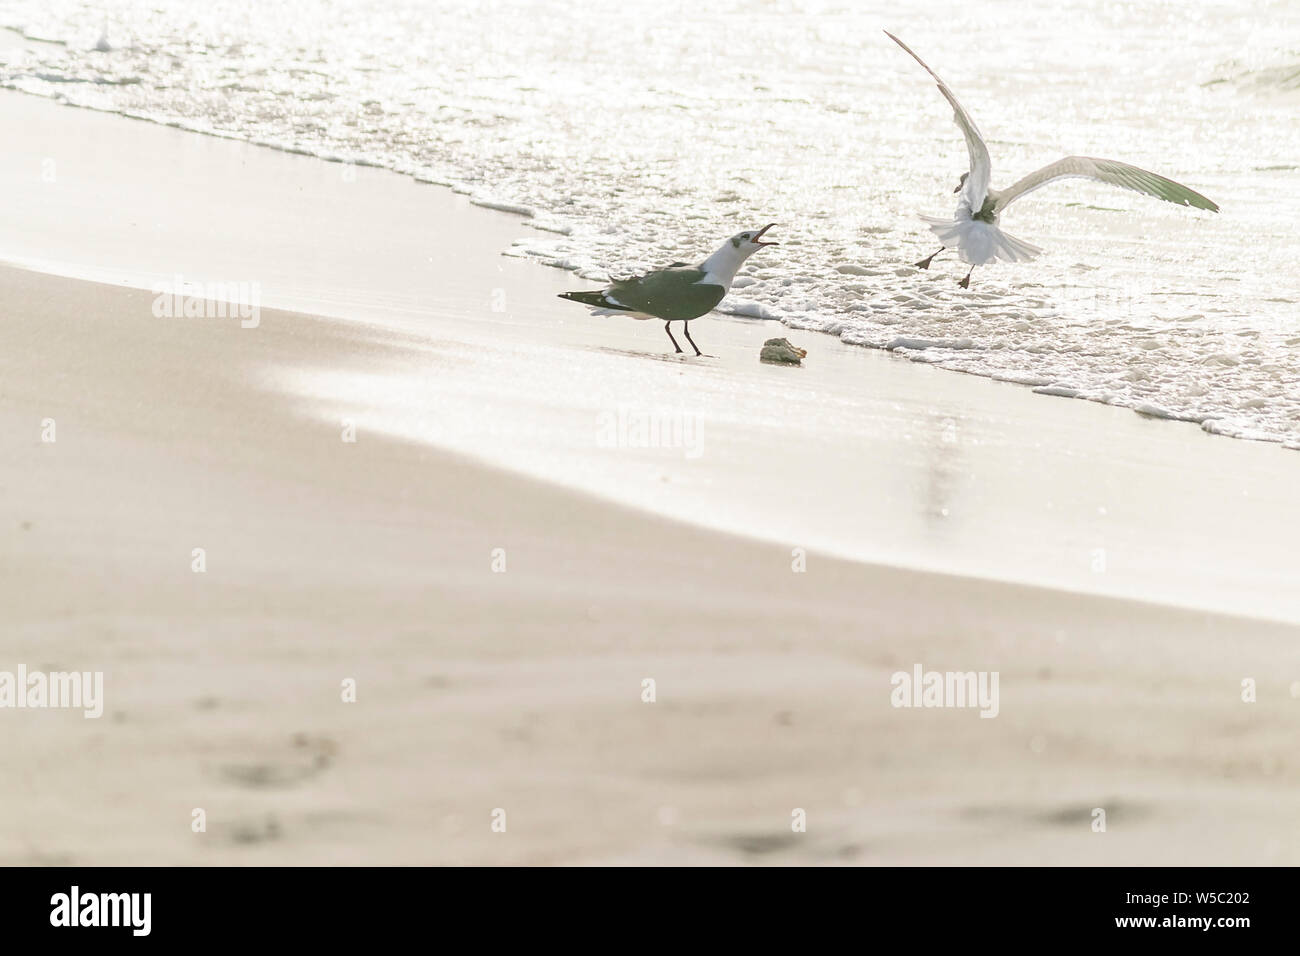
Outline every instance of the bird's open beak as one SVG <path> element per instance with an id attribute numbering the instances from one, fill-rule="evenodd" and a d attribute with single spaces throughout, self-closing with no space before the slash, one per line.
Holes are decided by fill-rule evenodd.
<path id="1" fill-rule="evenodd" d="M 960 193 L 964 187 L 964 183 L 958 185 L 954 190 L 954 194 Z"/>
<path id="2" fill-rule="evenodd" d="M 776 224 L 772 223 L 764 227 L 755 235 L 751 241 L 760 246 L 779 245 L 777 242 L 764 242 L 760 241 L 763 235 Z"/>

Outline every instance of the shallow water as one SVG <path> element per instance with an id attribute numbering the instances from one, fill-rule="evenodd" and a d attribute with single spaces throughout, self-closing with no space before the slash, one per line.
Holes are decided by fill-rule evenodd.
<path id="1" fill-rule="evenodd" d="M 753 258 L 723 308 L 839 335 L 848 343 L 899 349 L 920 361 L 1203 423 L 1207 431 L 1300 444 L 1300 197 L 1300 4 L 1066 2 L 1044 17 L 1040 7 L 975 0 L 952 12 L 931 4 L 901 13 L 894 4 L 629 2 L 590 5 L 584 17 L 559 2 L 394 2 L 373 10 L 358 0 L 194 4 L 163 0 L 102 5 L 64 0 L 20 0 L 4 4 L 0 20 L 22 38 L 0 53 L 0 86 L 333 158 L 385 166 L 468 192 L 481 202 L 531 212 L 512 254 L 533 256 L 590 276 L 703 256 L 734 230 L 778 221 L 782 246 Z M 941 256 L 928 273 L 909 266 L 936 247 L 915 213 L 948 214 L 966 150 L 929 78 L 879 31 L 897 31 L 949 82 L 989 138 L 998 186 L 1068 152 L 1119 158 L 1170 175 L 1221 203 L 1218 216 L 1087 183 L 1054 184 L 1011 208 L 1003 227 L 1047 252 L 1032 264 L 978 269 L 969 293 L 954 284 L 965 269 Z"/>

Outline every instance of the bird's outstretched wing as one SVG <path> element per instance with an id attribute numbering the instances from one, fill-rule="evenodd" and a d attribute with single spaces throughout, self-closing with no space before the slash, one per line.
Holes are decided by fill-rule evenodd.
<path id="1" fill-rule="evenodd" d="M 935 80 L 939 90 L 953 108 L 955 122 L 962 132 L 968 148 L 970 163 L 970 170 L 962 191 L 972 210 L 980 211 L 987 193 L 991 178 L 991 160 L 982 135 L 969 115 L 943 80 L 903 41 L 888 31 L 884 32 L 918 62 Z"/>
<path id="2" fill-rule="evenodd" d="M 1144 193 L 1169 202 L 1217 212 L 1219 208 L 1217 204 L 1191 189 L 1164 177 L 1123 162 L 1079 156 L 1070 156 L 1057 161 L 1021 179 L 1007 189 L 997 193 L 995 211 L 999 212 L 1017 199 L 1055 180 L 1066 178 L 1087 178 Z"/>

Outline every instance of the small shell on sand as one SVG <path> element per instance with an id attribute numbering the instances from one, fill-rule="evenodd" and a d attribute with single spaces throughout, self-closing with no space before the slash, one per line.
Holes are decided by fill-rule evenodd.
<path id="1" fill-rule="evenodd" d="M 806 350 L 795 347 L 786 338 L 772 338 L 765 342 L 760 355 L 760 361 L 768 363 L 800 365 L 802 360 L 807 354 Z"/>

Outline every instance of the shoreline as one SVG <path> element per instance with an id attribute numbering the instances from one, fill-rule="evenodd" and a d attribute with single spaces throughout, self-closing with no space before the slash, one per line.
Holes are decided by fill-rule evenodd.
<path id="1" fill-rule="evenodd" d="M 174 120 L 163 119 L 85 104 L 74 104 L 27 90 L 6 87 L 1 91 L 30 97 L 64 106 L 283 153 L 313 159 L 327 164 L 381 171 L 408 179 L 417 184 L 444 188 L 477 208 L 519 217 L 540 233 L 552 233 L 556 230 L 546 225 L 548 213 L 540 214 L 526 204 L 476 194 L 474 190 L 455 181 L 429 175 L 420 169 L 388 166 L 368 160 L 349 160 L 337 155 L 266 140 L 255 140 L 237 134 Z M 1173 412 L 1148 402 L 1134 406 L 1108 401 L 1096 391 L 1045 380 L 1029 371 L 1007 372 L 936 366 L 939 370 L 1021 387 L 1045 397 L 1066 398 L 1120 409 L 1146 419 L 1191 425 L 1214 437 L 1276 446 L 1289 451 L 1300 451 L 1300 441 L 1228 424 L 1210 414 Z M 895 338 L 900 347 L 872 345 L 860 336 L 842 337 L 838 334 L 785 323 L 780 317 L 763 315 L 770 310 L 760 303 L 748 303 L 738 311 L 729 310 L 725 299 L 714 315 L 759 318 L 776 323 L 789 333 L 825 336 L 852 347 L 895 354 L 921 365 L 932 365 L 925 353 L 939 341 L 906 335 Z M 600 282 L 600 277 L 582 275 L 584 271 L 561 260 L 548 259 L 538 252 L 520 256 L 539 265 L 573 274 L 575 281 Z M 14 264 L 46 271 L 59 266 L 10 260 Z M 69 277 L 103 281 L 98 277 L 84 272 L 67 273 Z M 3 27 L 0 31 L 22 35 L 15 27 Z M 283 308 L 298 308 L 302 303 L 284 302 Z M 499 253 L 513 255 L 505 246 Z M 518 240 L 513 244 L 528 245 L 526 241 Z"/>

